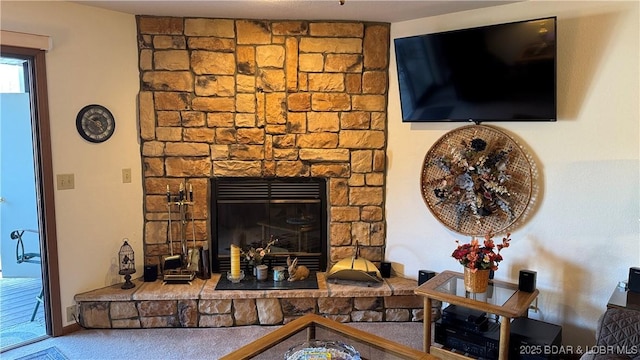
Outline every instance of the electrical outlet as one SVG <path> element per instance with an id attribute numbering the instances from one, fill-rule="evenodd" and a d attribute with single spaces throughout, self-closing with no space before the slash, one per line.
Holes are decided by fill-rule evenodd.
<path id="1" fill-rule="evenodd" d="M 131 183 L 132 179 L 131 170 L 130 168 L 126 168 L 122 169 L 122 182 L 125 183 Z"/>
<path id="2" fill-rule="evenodd" d="M 74 174 L 57 174 L 56 178 L 57 182 L 57 189 L 59 190 L 63 190 L 74 189 L 75 185 L 74 184 Z"/>
<path id="3" fill-rule="evenodd" d="M 73 305 L 66 308 L 66 316 L 67 322 L 72 322 L 76 321 L 77 311 L 77 305 Z"/>

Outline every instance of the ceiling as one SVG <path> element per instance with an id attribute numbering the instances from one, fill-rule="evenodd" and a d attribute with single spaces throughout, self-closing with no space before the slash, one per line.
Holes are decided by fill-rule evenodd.
<path id="1" fill-rule="evenodd" d="M 437 0 L 390 1 L 378 0 L 345 0 L 345 4 L 341 6 L 339 0 L 200 0 L 171 1 L 165 0 L 112 0 L 108 1 L 92 0 L 72 2 L 105 9 L 137 15 L 220 18 L 282 20 L 294 19 L 315 20 L 349 20 L 383 22 L 391 23 L 493 6 L 508 4 L 517 1 L 495 0 Z"/>

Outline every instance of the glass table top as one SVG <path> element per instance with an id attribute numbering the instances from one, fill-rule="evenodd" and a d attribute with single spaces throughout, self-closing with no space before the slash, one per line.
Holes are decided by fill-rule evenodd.
<path id="1" fill-rule="evenodd" d="M 447 303 L 480 310 L 500 316 L 511 318 L 521 316 L 525 316 L 531 303 L 536 299 L 539 293 L 537 289 L 532 292 L 528 292 L 517 290 L 519 285 L 499 280 L 490 280 L 487 291 L 483 293 L 469 293 L 465 291 L 464 282 L 464 274 L 452 271 L 443 271 L 416 288 L 413 292 L 426 298 L 425 302 L 428 300 L 437 300 Z"/>
<path id="2" fill-rule="evenodd" d="M 470 293 L 465 290 L 463 275 L 454 275 L 442 284 L 435 288 L 435 290 L 440 292 L 487 303 L 499 306 L 503 305 L 516 293 L 517 289 L 498 282 L 490 281 L 486 292 L 482 293 Z"/>

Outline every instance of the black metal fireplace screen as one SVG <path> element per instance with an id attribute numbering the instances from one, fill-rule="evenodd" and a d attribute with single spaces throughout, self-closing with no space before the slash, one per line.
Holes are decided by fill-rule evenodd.
<path id="1" fill-rule="evenodd" d="M 321 178 L 224 178 L 212 178 L 211 207 L 211 241 L 212 271 L 223 272 L 230 270 L 230 244 L 239 245 L 242 250 L 264 248 L 271 239 L 277 239 L 263 260 L 268 266 L 286 266 L 286 257 L 298 257 L 299 263 L 306 266 L 313 271 L 325 271 L 327 262 L 327 225 L 326 180 Z M 243 258 L 243 264 L 247 265 Z"/>

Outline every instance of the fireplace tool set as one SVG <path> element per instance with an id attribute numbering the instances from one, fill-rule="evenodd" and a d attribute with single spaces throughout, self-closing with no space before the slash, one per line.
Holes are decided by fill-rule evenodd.
<path id="1" fill-rule="evenodd" d="M 183 283 L 192 281 L 195 277 L 196 273 L 199 269 L 200 257 L 200 253 L 196 247 L 195 234 L 195 224 L 193 216 L 193 209 L 190 213 L 187 208 L 194 205 L 193 194 L 193 189 L 191 184 L 187 193 L 183 184 L 181 183 L 177 197 L 173 199 L 168 184 L 166 194 L 167 198 L 168 216 L 168 225 L 169 227 L 167 240 L 169 245 L 170 254 L 163 259 L 163 279 L 164 283 Z M 172 206 L 177 206 L 179 215 L 180 254 L 174 254 L 173 240 L 172 215 Z M 188 223 L 187 216 L 188 212 L 191 216 L 193 247 L 188 249 L 186 235 Z"/>

